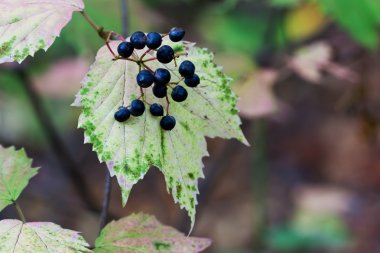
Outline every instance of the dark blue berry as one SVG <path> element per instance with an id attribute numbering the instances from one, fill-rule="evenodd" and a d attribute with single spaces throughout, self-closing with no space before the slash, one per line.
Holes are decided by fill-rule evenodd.
<path id="1" fill-rule="evenodd" d="M 129 119 L 130 115 L 130 111 L 125 107 L 120 107 L 119 109 L 114 115 L 115 120 L 117 120 L 119 122 L 123 122 Z"/>
<path id="2" fill-rule="evenodd" d="M 188 95 L 188 94 L 185 88 L 180 85 L 177 85 L 173 90 L 171 94 L 172 99 L 177 102 L 181 102 L 185 101 Z"/>
<path id="3" fill-rule="evenodd" d="M 156 32 L 151 32 L 147 34 L 147 39 L 146 44 L 149 49 L 156 49 L 160 47 L 162 43 L 162 38 L 160 34 Z"/>
<path id="4" fill-rule="evenodd" d="M 195 71 L 195 67 L 193 63 L 190 61 L 186 60 L 182 62 L 179 67 L 179 72 L 182 76 L 186 78 L 191 77 L 194 75 Z"/>
<path id="5" fill-rule="evenodd" d="M 154 116 L 162 116 L 164 115 L 164 111 L 162 106 L 159 104 L 155 103 L 151 105 L 150 108 L 150 113 Z"/>
<path id="6" fill-rule="evenodd" d="M 195 74 L 192 76 L 187 78 L 186 77 L 184 81 L 187 86 L 191 87 L 195 87 L 199 85 L 200 81 L 200 79 L 198 75 L 196 74 Z"/>
<path id="7" fill-rule="evenodd" d="M 176 121 L 174 117 L 167 115 L 169 116 L 165 116 L 161 119 L 160 124 L 161 128 L 168 131 L 172 130 L 175 126 L 176 125 Z"/>
<path id="8" fill-rule="evenodd" d="M 133 116 L 140 116 L 144 113 L 145 109 L 145 104 L 140 100 L 136 99 L 131 102 L 131 106 L 130 111 Z"/>
<path id="9" fill-rule="evenodd" d="M 156 56 L 158 61 L 165 64 L 170 63 L 174 58 L 174 51 L 170 46 L 166 45 L 165 45 L 161 47 L 160 47 L 157 52 Z"/>
<path id="10" fill-rule="evenodd" d="M 155 70 L 154 77 L 154 81 L 155 83 L 160 85 L 164 85 L 169 83 L 171 79 L 171 75 L 169 71 L 167 69 L 159 68 Z"/>
<path id="11" fill-rule="evenodd" d="M 119 55 L 124 58 L 127 58 L 131 56 L 134 50 L 132 43 L 128 42 L 124 42 L 120 43 L 117 49 Z"/>
<path id="12" fill-rule="evenodd" d="M 175 27 L 171 29 L 169 33 L 169 37 L 171 41 L 176 42 L 180 41 L 184 38 L 185 34 L 185 30 L 182 28 Z"/>
<path id="13" fill-rule="evenodd" d="M 143 88 L 146 88 L 152 85 L 155 79 L 154 75 L 149 71 L 147 70 L 143 70 L 139 72 L 136 78 L 138 85 Z"/>
<path id="14" fill-rule="evenodd" d="M 134 48 L 138 49 L 142 49 L 146 46 L 147 38 L 145 34 L 146 33 L 140 32 L 142 31 L 138 31 L 133 33 L 130 39 L 131 42 L 134 47 Z"/>
<path id="15" fill-rule="evenodd" d="M 153 87 L 153 93 L 155 97 L 160 98 L 164 98 L 167 94 L 167 89 L 166 85 L 162 85 L 156 84 Z"/>

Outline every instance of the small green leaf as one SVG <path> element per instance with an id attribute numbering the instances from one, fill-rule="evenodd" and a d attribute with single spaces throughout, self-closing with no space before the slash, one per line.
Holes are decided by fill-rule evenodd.
<path id="1" fill-rule="evenodd" d="M 379 11 L 380 5 L 379 1 L 375 0 L 318 0 L 317 2 L 325 13 L 332 17 L 336 22 L 344 28 L 359 42 L 365 46 L 372 49 L 377 47 L 379 42 L 378 29 L 380 25 L 380 16 Z"/>
<path id="2" fill-rule="evenodd" d="M 1 16 L 0 21 L 0 63 L 16 61 L 20 63 L 29 55 L 33 56 L 38 50 L 43 49 L 46 51 L 51 45 L 62 29 L 70 20 L 73 12 L 83 10 L 84 6 L 82 0 L 36 0 L 32 1 L 28 0 L 2 0 L 0 3 Z"/>
<path id="3" fill-rule="evenodd" d="M 299 4 L 305 0 L 271 0 L 271 4 L 274 6 L 287 7 L 293 7 Z"/>
<path id="4" fill-rule="evenodd" d="M 7 149 L 0 146 L 0 211 L 17 200 L 17 199 L 25 187 L 27 186 L 30 179 L 37 174 L 38 168 L 31 168 L 32 160 L 28 158 L 24 150 L 22 149 L 17 151 L 14 147 L 7 148 Z"/>
<path id="5" fill-rule="evenodd" d="M 55 224 L 46 222 L 40 222 L 24 223 L 18 220 L 2 220 L 0 223 L 0 252 L 25 253 L 77 253 L 92 252 L 87 247 L 89 246 L 79 233 L 71 230 L 63 229 L 59 226 Z"/>
<path id="6" fill-rule="evenodd" d="M 144 214 L 134 214 L 118 221 L 114 221 L 108 224 L 102 231 L 95 243 L 95 253 L 141 253 L 145 252 L 154 253 L 164 252 L 171 253 L 197 253 L 202 251 L 208 247 L 211 243 L 210 239 L 187 237 L 173 228 L 160 224 L 155 217 Z"/>
<path id="7" fill-rule="evenodd" d="M 165 39 L 163 43 L 186 51 L 189 56 L 182 56 L 177 59 L 178 64 L 186 59 L 192 61 L 201 80 L 201 84 L 195 88 L 187 87 L 188 97 L 185 102 L 177 103 L 169 96 L 170 106 L 170 114 L 176 118 L 178 125 L 171 131 L 165 131 L 160 128 L 160 117 L 154 117 L 149 112 L 149 107 L 141 117 L 131 117 L 127 122 L 119 123 L 114 118 L 114 114 L 120 106 L 128 106 L 132 100 L 140 96 L 140 89 L 136 82 L 136 77 L 139 71 L 138 65 L 134 62 L 123 60 L 114 61 L 110 51 L 105 46 L 99 50 L 95 62 L 90 69 L 74 104 L 83 108 L 79 121 L 79 127 L 84 129 L 86 143 L 91 143 L 101 162 L 106 162 L 111 174 L 116 176 L 122 190 L 123 206 L 127 202 L 131 189 L 147 172 L 151 166 L 156 166 L 162 171 L 165 177 L 167 188 L 181 207 L 187 210 L 193 226 L 195 219 L 196 196 L 198 192 L 198 179 L 204 177 L 202 170 L 203 166 L 202 157 L 208 155 L 206 145 L 205 136 L 212 137 L 235 138 L 244 143 L 248 144 L 240 128 L 241 123 L 236 106 L 237 97 L 230 89 L 231 79 L 224 75 L 221 70 L 213 61 L 213 55 L 205 49 L 197 48 L 192 43 L 186 42 L 172 43 Z M 172 82 L 181 79 L 174 62 L 165 65 L 153 60 L 146 63 L 150 69 L 166 68 L 171 72 Z M 166 109 L 166 100 L 157 98 L 153 95 L 152 88 L 144 90 L 146 102 L 160 104 Z M 121 41 L 114 41 L 110 45 L 114 52 Z M 136 54 L 141 56 L 145 51 L 137 49 Z M 147 57 L 155 57 L 155 51 L 149 53 Z"/>

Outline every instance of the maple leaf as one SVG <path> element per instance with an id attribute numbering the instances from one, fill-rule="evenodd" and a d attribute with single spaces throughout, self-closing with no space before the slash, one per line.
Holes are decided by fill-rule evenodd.
<path id="1" fill-rule="evenodd" d="M 71 19 L 73 11 L 82 11 L 84 7 L 82 0 L 0 0 L 0 8 L 1 12 L 0 23 L 0 63 L 16 61 L 20 63 L 29 55 L 33 56 L 38 50 L 43 49 L 46 51 L 52 44 L 63 28 Z"/>
<path id="2" fill-rule="evenodd" d="M 123 206 L 127 202 L 131 189 L 147 172 L 151 166 L 156 166 L 161 170 L 165 177 L 167 188 L 181 207 L 187 210 L 193 226 L 195 219 L 195 208 L 197 204 L 198 184 L 198 178 L 204 178 L 202 158 L 208 154 L 206 145 L 205 136 L 212 137 L 235 138 L 248 145 L 240 127 L 241 122 L 236 107 L 237 96 L 232 92 L 230 87 L 231 79 L 225 76 L 217 65 L 213 61 L 213 55 L 205 49 L 199 48 L 188 42 L 171 43 L 166 37 L 162 44 L 170 44 L 177 53 L 187 52 L 188 56 L 180 56 L 176 62 L 181 63 L 184 59 L 192 61 L 201 80 L 201 84 L 195 88 L 187 88 L 188 94 L 187 100 L 181 103 L 174 102 L 169 95 L 170 107 L 170 114 L 176 117 L 177 125 L 172 131 L 165 131 L 160 128 L 160 118 L 152 116 L 149 112 L 145 112 L 142 117 L 133 117 L 123 123 L 117 122 L 114 118 L 114 114 L 120 106 L 128 106 L 131 101 L 139 97 L 140 89 L 136 82 L 136 77 L 139 71 L 139 66 L 134 62 L 123 60 L 114 61 L 112 55 L 105 46 L 99 50 L 95 61 L 82 84 L 81 88 L 73 105 L 82 107 L 82 113 L 79 120 L 79 127 L 84 129 L 86 143 L 91 143 L 101 162 L 106 162 L 111 174 L 116 176 L 122 191 Z M 170 71 L 173 81 L 181 79 L 177 69 L 173 62 L 164 65 L 156 61 L 145 62 L 150 69 L 166 68 Z M 159 99 L 154 96 L 151 88 L 145 90 L 145 99 L 151 103 L 157 103 L 166 107 L 165 99 Z M 115 51 L 120 41 L 112 41 L 110 47 Z M 135 52 L 139 58 L 145 51 L 137 49 Z M 156 52 L 152 51 L 147 55 L 154 57 Z"/>
<path id="3" fill-rule="evenodd" d="M 162 225 L 155 217 L 144 214 L 133 214 L 128 217 L 109 223 L 101 232 L 95 243 L 95 247 L 94 251 L 97 253 L 120 253 L 145 252 L 156 253 L 160 252 L 181 253 L 197 253 L 202 251 L 208 247 L 211 243 L 210 239 L 200 238 L 188 237 L 171 227 Z"/>
<path id="4" fill-rule="evenodd" d="M 25 187 L 27 186 L 30 179 L 37 174 L 38 168 L 31 168 L 32 160 L 28 158 L 24 150 L 22 149 L 17 151 L 14 147 L 4 148 L 0 144 L 0 212 L 7 206 L 15 202 Z"/>
<path id="5" fill-rule="evenodd" d="M 0 220 L 0 252 L 27 253 L 76 253 L 93 252 L 86 248 L 89 246 L 82 237 L 77 232 L 61 228 L 61 227 L 53 223 L 45 222 L 38 222 L 24 223 L 18 220 Z"/>

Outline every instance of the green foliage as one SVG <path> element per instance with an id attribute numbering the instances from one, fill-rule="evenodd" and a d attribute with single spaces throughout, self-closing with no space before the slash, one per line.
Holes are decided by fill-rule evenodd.
<path id="1" fill-rule="evenodd" d="M 293 7 L 297 5 L 301 2 L 305 0 L 271 0 L 271 4 L 274 6 L 283 7 Z"/>
<path id="2" fill-rule="evenodd" d="M 347 233 L 347 229 L 344 224 L 340 216 L 328 214 L 330 215 L 326 215 L 306 213 L 300 213 L 294 221 L 287 226 L 275 228 L 271 230 L 268 236 L 268 244 L 275 249 L 280 249 L 286 252 L 294 252 L 295 250 L 326 249 L 340 249 L 346 247 L 349 241 L 349 237 Z"/>
<path id="3" fill-rule="evenodd" d="M 0 147 L 0 211 L 17 200 L 17 199 L 25 187 L 27 186 L 30 179 L 37 174 L 38 169 L 31 167 L 32 160 L 28 158 L 24 150 L 22 149 L 17 151 L 14 147 L 6 148 Z"/>
<path id="4" fill-rule="evenodd" d="M 331 17 L 344 28 L 359 42 L 369 48 L 373 49 L 378 46 L 379 41 L 378 30 L 380 23 L 380 2 L 373 0 L 318 0 L 318 2 L 324 12 Z"/>
<path id="5" fill-rule="evenodd" d="M 200 30 L 208 41 L 221 48 L 221 50 L 236 52 L 244 54 L 253 54 L 262 48 L 264 32 L 267 26 L 265 16 L 237 13 L 216 13 L 211 15 L 203 15 L 198 24 Z"/>

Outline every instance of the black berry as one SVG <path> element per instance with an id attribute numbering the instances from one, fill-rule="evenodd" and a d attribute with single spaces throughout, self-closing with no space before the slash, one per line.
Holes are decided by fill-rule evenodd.
<path id="1" fill-rule="evenodd" d="M 167 94 L 167 89 L 166 85 L 162 85 L 156 84 L 153 87 L 153 93 L 155 97 L 160 98 L 164 98 Z"/>
<path id="2" fill-rule="evenodd" d="M 156 103 L 155 103 L 151 105 L 150 108 L 150 113 L 154 116 L 162 116 L 164 115 L 164 111 L 162 106 Z"/>
<path id="3" fill-rule="evenodd" d="M 130 115 L 130 111 L 125 107 L 120 107 L 119 109 L 114 115 L 115 120 L 117 120 L 119 122 L 123 122 L 129 119 Z"/>
<path id="4" fill-rule="evenodd" d="M 117 49 L 119 55 L 124 58 L 127 58 L 131 56 L 134 50 L 132 43 L 128 42 L 124 42 L 120 43 Z"/>
<path id="5" fill-rule="evenodd" d="M 192 76 L 187 78 L 186 77 L 184 81 L 187 86 L 191 87 L 195 87 L 199 85 L 200 81 L 200 79 L 198 75 L 196 74 L 195 74 Z"/>
<path id="6" fill-rule="evenodd" d="M 154 77 L 154 81 L 155 83 L 160 85 L 164 85 L 169 83 L 171 79 L 171 75 L 169 71 L 167 69 L 159 68 L 155 70 Z"/>
<path id="7" fill-rule="evenodd" d="M 160 124 L 161 128 L 168 131 L 173 129 L 175 127 L 176 123 L 175 117 L 167 115 L 169 116 L 165 116 L 161 119 Z"/>
<path id="8" fill-rule="evenodd" d="M 134 47 L 134 48 L 138 49 L 142 49 L 146 46 L 147 38 L 145 34 L 146 33 L 140 32 L 142 31 L 138 31 L 133 33 L 130 39 L 131 42 Z"/>
<path id="9" fill-rule="evenodd" d="M 195 67 L 193 63 L 190 61 L 186 60 L 182 62 L 179 67 L 179 72 L 182 76 L 186 78 L 191 77 L 194 75 L 195 71 Z"/>
<path id="10" fill-rule="evenodd" d="M 155 79 L 155 78 L 152 73 L 147 70 L 143 70 L 139 72 L 136 78 L 138 85 L 143 88 L 146 88 L 152 85 Z"/>
<path id="11" fill-rule="evenodd" d="M 171 29 L 169 33 L 169 37 L 171 41 L 176 42 L 180 41 L 184 38 L 185 34 L 185 30 L 181 28 L 175 27 Z"/>
<path id="12" fill-rule="evenodd" d="M 165 64 L 170 63 L 174 58 L 174 51 L 170 46 L 166 45 L 165 45 L 161 47 L 160 47 L 157 52 L 156 56 L 158 61 Z"/>
<path id="13" fill-rule="evenodd" d="M 147 34 L 147 39 L 146 44 L 149 49 L 156 49 L 160 47 L 162 43 L 162 38 L 160 34 L 156 32 L 151 32 Z"/>
<path id="14" fill-rule="evenodd" d="M 188 94 L 185 88 L 179 85 L 177 85 L 173 90 L 171 94 L 172 99 L 177 102 L 181 102 L 185 101 L 188 95 Z"/>
<path id="15" fill-rule="evenodd" d="M 135 99 L 137 100 L 133 100 L 131 103 L 130 113 L 134 116 L 140 116 L 144 113 L 145 109 L 145 105 L 141 100 Z"/>

